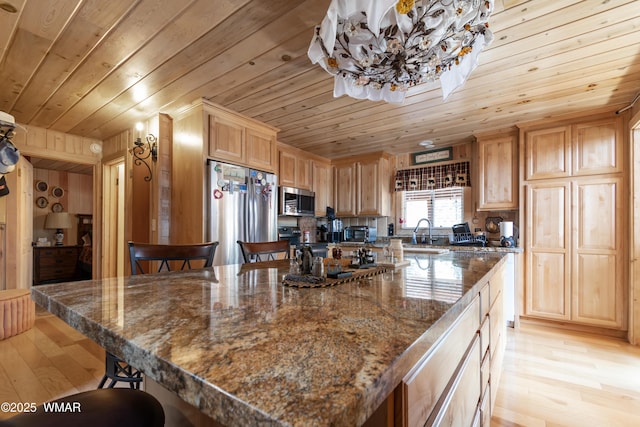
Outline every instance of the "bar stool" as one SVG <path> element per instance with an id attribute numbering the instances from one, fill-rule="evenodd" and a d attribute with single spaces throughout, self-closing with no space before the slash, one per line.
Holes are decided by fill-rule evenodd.
<path id="1" fill-rule="evenodd" d="M 285 259 L 290 258 L 290 244 L 288 240 L 284 240 L 261 242 L 246 242 L 238 240 L 237 243 L 239 244 L 245 263 L 275 260 L 278 253 L 283 253 Z"/>
<path id="2" fill-rule="evenodd" d="M 210 242 L 198 244 L 172 245 L 165 245 L 141 243 L 128 242 L 132 275 L 145 274 L 142 262 L 159 262 L 157 271 L 171 271 L 171 261 L 182 262 L 179 270 L 192 269 L 191 262 L 200 261 L 204 269 L 212 266 L 215 253 L 219 242 Z M 142 378 L 141 372 L 110 352 L 106 351 L 105 364 L 105 373 L 97 388 L 103 388 L 108 380 L 111 380 L 107 387 L 112 388 L 119 382 L 128 383 L 131 389 L 139 389 Z"/>

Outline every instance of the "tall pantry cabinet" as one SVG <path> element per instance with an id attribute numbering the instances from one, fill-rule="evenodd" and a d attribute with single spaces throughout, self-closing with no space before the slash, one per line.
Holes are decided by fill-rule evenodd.
<path id="1" fill-rule="evenodd" d="M 525 245 L 526 268 L 524 316 L 548 319 L 607 329 L 626 330 L 627 322 L 625 245 L 623 237 L 626 227 L 625 180 L 623 162 L 623 121 L 618 116 L 548 126 L 539 126 L 521 129 L 521 150 L 523 154 L 524 172 L 526 240 Z"/>

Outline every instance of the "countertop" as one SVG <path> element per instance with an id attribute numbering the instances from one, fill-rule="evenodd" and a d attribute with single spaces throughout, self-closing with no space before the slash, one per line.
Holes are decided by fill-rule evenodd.
<path id="1" fill-rule="evenodd" d="M 451 245 L 435 245 L 419 244 L 403 243 L 403 247 L 405 251 L 411 251 L 412 248 L 422 248 L 445 249 L 452 251 L 484 252 L 520 253 L 524 252 L 524 248 L 520 247 L 510 247 L 494 246 L 490 245 L 485 247 L 477 246 Z M 366 245 L 364 243 L 346 242 L 339 242 L 334 244 L 342 247 L 361 247 Z M 379 241 L 367 244 L 375 248 L 382 248 L 388 244 L 388 242 Z"/>
<path id="2" fill-rule="evenodd" d="M 504 254 L 481 252 L 451 252 L 438 255 L 412 255 L 410 266 L 366 279 L 325 288 L 301 289 L 283 286 L 281 282 L 288 269 L 288 261 L 215 267 L 207 269 L 45 285 L 31 288 L 35 301 L 102 346 L 142 370 L 145 374 L 219 422 L 230 425 L 361 425 L 397 386 L 408 371 L 454 321 L 492 274 L 491 269 L 504 262 Z"/>

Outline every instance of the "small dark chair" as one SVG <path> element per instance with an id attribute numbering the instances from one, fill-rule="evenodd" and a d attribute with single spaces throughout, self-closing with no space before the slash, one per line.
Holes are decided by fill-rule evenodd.
<path id="1" fill-rule="evenodd" d="M 249 242 L 237 241 L 240 247 L 245 263 L 275 260 L 277 254 L 284 253 L 284 258 L 290 258 L 290 244 L 288 240 L 280 240 L 278 241 L 256 242 Z"/>
<path id="2" fill-rule="evenodd" d="M 62 405 L 66 408 L 77 408 L 77 411 L 45 411 L 43 405 L 38 406 L 36 412 L 27 412 L 16 415 L 6 420 L 0 421 L 0 427 L 88 427 L 163 427 L 165 422 L 165 415 L 160 402 L 150 394 L 142 391 L 123 388 L 110 389 L 94 390 L 75 394 L 55 400 L 48 403 Z"/>
<path id="3" fill-rule="evenodd" d="M 132 275 L 146 274 L 140 262 L 148 261 L 159 262 L 157 271 L 161 272 L 165 267 L 167 271 L 171 271 L 170 262 L 182 262 L 180 270 L 191 269 L 191 261 L 204 261 L 202 268 L 207 268 L 212 266 L 215 253 L 219 242 L 210 242 L 199 244 L 169 245 L 138 243 L 129 241 L 128 244 L 130 253 L 131 271 Z M 115 355 L 107 351 L 105 363 L 105 373 L 97 388 L 103 388 L 108 380 L 112 380 L 107 387 L 112 389 L 118 381 L 128 383 L 132 389 L 139 389 L 142 379 L 141 372 L 130 365 Z"/>
<path id="4" fill-rule="evenodd" d="M 160 261 L 157 272 L 161 272 L 165 267 L 167 271 L 171 271 L 170 261 L 181 261 L 182 263 L 180 270 L 191 269 L 191 261 L 195 261 L 199 260 L 204 261 L 203 268 L 212 267 L 215 252 L 219 242 L 211 242 L 199 244 L 167 245 L 152 244 L 128 242 L 131 264 L 131 271 L 132 275 L 142 274 L 146 273 L 140 263 L 140 261 Z"/>

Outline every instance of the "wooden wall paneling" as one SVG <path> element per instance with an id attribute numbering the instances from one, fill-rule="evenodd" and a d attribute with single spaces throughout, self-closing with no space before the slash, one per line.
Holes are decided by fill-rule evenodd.
<path id="1" fill-rule="evenodd" d="M 206 207 L 204 203 L 205 197 L 205 161 L 203 136 L 207 134 L 209 130 L 208 114 L 203 110 L 202 105 L 197 103 L 178 117 L 174 118 L 174 134 L 171 171 L 172 175 L 171 208 L 171 243 L 198 243 L 203 241 L 205 234 L 205 223 L 204 219 Z"/>
<path id="2" fill-rule="evenodd" d="M 6 289 L 12 289 L 19 288 L 28 289 L 32 282 L 32 243 L 33 227 L 32 223 L 33 195 L 33 169 L 31 165 L 22 155 L 15 169 L 12 173 L 4 175 L 11 192 L 7 197 L 6 224 L 6 247 L 11 249 L 6 252 Z"/>
<path id="3" fill-rule="evenodd" d="M 629 120 L 630 136 L 631 140 L 629 145 L 630 149 L 629 162 L 630 185 L 629 216 L 629 263 L 630 278 L 629 311 L 629 325 L 628 338 L 629 342 L 635 345 L 640 344 L 640 263 L 638 259 L 640 255 L 640 104 L 636 104 L 631 111 L 631 119 Z"/>
<path id="4" fill-rule="evenodd" d="M 160 114 L 158 128 L 158 159 L 155 179 L 156 190 L 154 194 L 155 200 L 154 218 L 157 218 L 156 222 L 155 243 L 166 244 L 170 243 L 171 201 L 171 197 L 172 181 L 171 177 L 173 134 L 173 121 L 171 117 L 165 114 Z"/>

